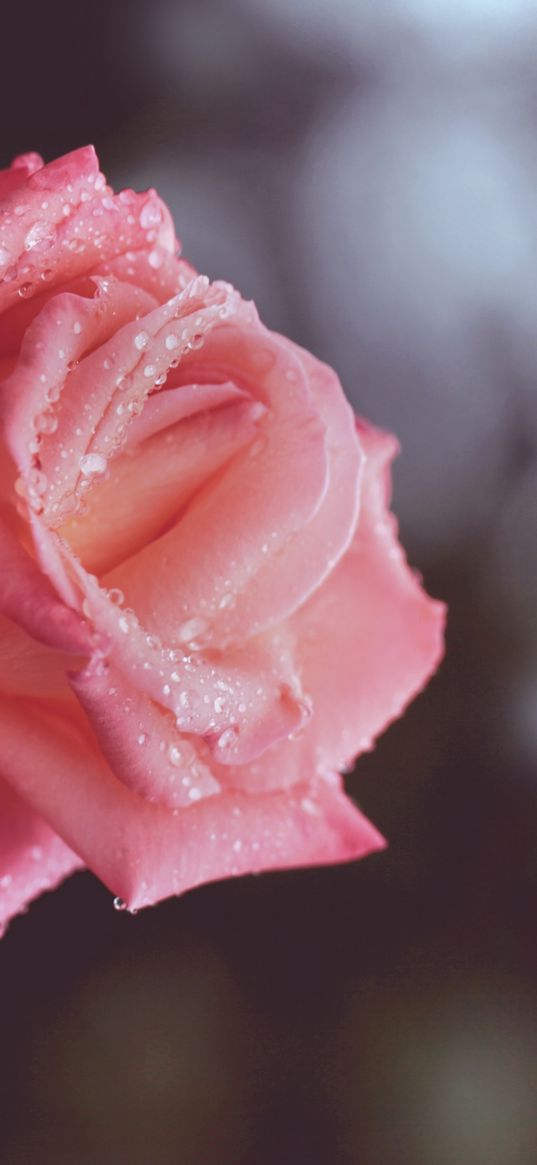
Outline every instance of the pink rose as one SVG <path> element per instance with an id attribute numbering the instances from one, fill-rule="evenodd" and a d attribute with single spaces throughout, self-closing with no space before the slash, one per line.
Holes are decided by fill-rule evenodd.
<path id="1" fill-rule="evenodd" d="M 25 155 L 0 174 L 0 361 L 2 366 L 0 468 L 0 926 L 41 891 L 86 864 L 133 910 L 210 880 L 266 869 L 346 861 L 380 848 L 383 839 L 345 795 L 340 774 L 422 687 L 441 655 L 443 608 L 426 597 L 402 555 L 387 503 L 394 439 L 354 419 L 333 371 L 260 323 L 255 308 L 224 282 L 211 283 L 179 258 L 171 217 L 155 192 L 112 194 L 89 147 L 44 166 L 38 155 Z"/>

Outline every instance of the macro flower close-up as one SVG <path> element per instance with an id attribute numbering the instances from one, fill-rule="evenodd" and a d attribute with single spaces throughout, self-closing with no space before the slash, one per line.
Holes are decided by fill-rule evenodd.
<path id="1" fill-rule="evenodd" d="M 333 370 L 262 325 L 255 308 L 227 283 L 211 282 L 179 257 L 171 215 L 156 193 L 112 192 L 88 147 L 46 165 L 34 154 L 21 156 L 0 177 L 2 495 L 2 671 L 1 675 L 2 921 L 83 863 L 132 911 L 212 879 L 275 868 L 345 861 L 382 847 L 383 838 L 345 794 L 341 774 L 422 686 L 441 654 L 443 607 L 426 596 L 402 553 L 389 504 L 389 464 L 397 446 L 393 438 L 355 418 Z"/>
<path id="2" fill-rule="evenodd" d="M 0 204 L 0 1164 L 12 1165 L 535 1165 L 537 805 L 537 395 L 535 381 L 537 318 L 536 88 L 537 10 L 531 0 L 109 0 L 85 5 L 51 1 L 8 6 L 2 24 Z"/>

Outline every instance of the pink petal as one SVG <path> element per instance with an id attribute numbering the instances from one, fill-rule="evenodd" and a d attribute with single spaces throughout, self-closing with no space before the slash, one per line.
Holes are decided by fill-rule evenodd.
<path id="1" fill-rule="evenodd" d="M 27 907 L 31 900 L 46 890 L 53 889 L 67 876 L 83 866 L 81 859 L 69 849 L 61 839 L 4 781 L 0 779 L 0 937 L 4 932 L 9 920 Z"/>
<path id="2" fill-rule="evenodd" d="M 77 393 L 76 368 L 86 349 L 102 343 L 114 329 L 148 307 L 147 293 L 117 283 L 91 283 L 92 299 L 67 293 L 56 296 L 45 305 L 26 332 L 16 368 L 0 388 L 0 401 L 6 441 L 19 470 L 23 473 L 33 507 L 38 513 L 45 508 L 54 515 L 52 508 L 70 491 L 71 479 L 61 452 L 76 453 L 68 444 L 71 431 L 79 429 L 78 445 L 83 450 L 92 437 L 92 416 L 89 403 Z M 36 468 L 44 477 L 43 489 L 33 489 L 31 474 Z M 77 463 L 72 471 L 69 460 L 69 467 L 76 483 L 80 471 Z"/>
<path id="3" fill-rule="evenodd" d="M 202 800 L 187 810 L 171 809 L 149 802 L 116 781 L 102 759 L 49 714 L 13 701 L 10 707 L 0 705 L 1 766 L 7 780 L 32 808 L 49 822 L 110 889 L 134 909 L 208 881 L 249 872 L 305 865 L 341 862 L 362 856 L 383 846 L 383 839 L 345 796 L 338 777 L 304 784 L 291 793 L 277 793 L 256 797 L 228 793 Z"/>
<path id="4" fill-rule="evenodd" d="M 133 612 L 116 605 L 117 596 L 102 589 L 95 578 L 87 573 L 65 547 L 63 551 L 64 561 L 75 583 L 80 589 L 85 614 L 107 644 L 108 660 L 141 692 L 173 714 L 181 732 L 207 738 L 218 761 L 229 763 L 245 761 L 299 727 L 304 715 L 301 693 L 292 666 L 283 656 L 277 636 L 256 638 L 242 648 L 230 650 L 223 655 L 195 651 L 191 643 L 176 649 L 170 648 L 142 627 Z M 193 635 L 196 628 L 192 625 L 187 632 Z"/>
<path id="5" fill-rule="evenodd" d="M 220 384 L 198 384 L 184 385 L 150 396 L 146 402 L 141 414 L 133 418 L 129 425 L 125 448 L 129 449 L 134 448 L 149 437 L 189 417 L 206 410 L 216 408 L 229 402 L 249 399 L 248 395 L 230 382 Z"/>
<path id="6" fill-rule="evenodd" d="M 171 643 L 178 642 L 177 628 L 186 620 L 204 620 L 205 628 L 196 638 L 202 643 L 222 646 L 231 640 L 242 642 L 284 613 L 277 604 L 282 596 L 256 584 L 267 557 L 282 552 L 290 537 L 313 517 L 321 505 L 328 483 L 328 467 L 324 425 L 300 361 L 285 342 L 263 329 L 247 309 L 239 309 L 240 327 L 233 323 L 222 325 L 205 337 L 203 358 L 187 356 L 180 370 L 185 379 L 215 379 L 215 373 L 245 389 L 269 408 L 258 442 L 234 458 L 225 473 L 198 495 L 180 523 L 138 554 L 122 571 L 122 586 L 128 601 L 147 627 Z M 239 605 L 243 590 L 249 593 L 248 607 Z M 291 368 L 294 378 L 285 377 Z M 226 606 L 228 594 L 234 600 Z"/>
<path id="7" fill-rule="evenodd" d="M 66 678 L 66 671 L 74 665 L 73 655 L 63 651 L 54 650 L 40 643 L 25 631 L 15 622 L 0 614 L 0 689 L 13 695 L 45 696 L 68 700 L 72 698 Z M 80 655 L 89 653 L 80 651 Z"/>
<path id="8" fill-rule="evenodd" d="M 0 612 L 16 623 L 37 640 L 59 651 L 85 655 L 93 650 L 91 628 L 84 624 L 79 615 L 60 600 L 47 578 L 44 578 L 37 564 L 24 550 L 15 535 L 0 521 Z"/>
<path id="9" fill-rule="evenodd" d="M 64 523 L 61 532 L 86 568 L 99 575 L 109 571 L 159 536 L 178 516 L 197 489 L 255 435 L 261 405 L 242 400 L 237 392 L 238 402 L 185 420 L 164 432 L 159 432 L 114 461 L 107 479 L 96 482 L 87 495 L 87 510 Z M 122 570 L 120 566 L 106 581 L 109 586 L 122 586 Z M 158 402 L 173 394 L 166 393 L 154 399 Z"/>
<path id="10" fill-rule="evenodd" d="M 71 677 L 71 684 L 92 725 L 103 753 L 116 776 L 131 789 L 152 801 L 157 801 L 171 807 L 189 807 L 201 799 L 219 793 L 220 787 L 209 769 L 200 759 L 192 743 L 177 732 L 174 718 L 128 682 L 118 669 L 97 658 L 82 671 Z"/>
<path id="11" fill-rule="evenodd" d="M 229 787 L 250 792 L 264 792 L 301 783 L 304 772 L 322 773 L 347 767 L 358 754 L 371 748 L 373 741 L 423 687 L 437 666 L 443 651 L 444 605 L 428 598 L 407 563 L 397 541 L 395 521 L 388 511 L 388 464 L 397 448 L 394 438 L 361 423 L 359 436 L 367 457 L 360 521 L 351 547 L 322 586 L 286 624 L 289 647 L 313 713 L 304 726 L 247 765 L 231 765 L 224 771 L 216 765 L 214 774 Z"/>
<path id="12" fill-rule="evenodd" d="M 44 287 L 53 287 L 131 250 L 159 251 L 172 256 L 177 246 L 169 212 L 153 190 L 141 195 L 126 190 L 115 197 L 100 173 L 93 147 L 84 147 L 28 174 L 23 184 L 4 192 L 0 209 L 0 247 L 9 257 L 9 266 L 5 269 L 0 287 L 0 310 L 4 311 L 17 301 L 18 296 L 29 297 L 40 294 Z"/>
<path id="13" fill-rule="evenodd" d="M 353 545 L 325 584 L 293 618 L 292 629 L 296 638 L 299 665 L 305 688 L 312 699 L 315 711 L 304 738 L 301 762 L 314 753 L 320 768 L 340 768 L 370 746 L 374 738 L 402 711 L 435 671 L 443 652 L 444 605 L 428 597 L 408 564 L 397 540 L 397 524 L 387 508 L 389 500 L 389 463 L 398 445 L 391 436 L 361 424 L 360 436 L 367 458 L 361 517 Z"/>

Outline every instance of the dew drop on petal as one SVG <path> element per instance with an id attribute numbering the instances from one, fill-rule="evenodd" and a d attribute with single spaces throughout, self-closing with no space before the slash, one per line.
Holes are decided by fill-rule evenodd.
<path id="1" fill-rule="evenodd" d="M 160 223 L 162 216 L 162 212 L 159 204 L 153 201 L 148 201 L 141 210 L 139 220 L 141 227 L 145 230 L 157 225 Z"/>
<path id="2" fill-rule="evenodd" d="M 80 458 L 80 470 L 85 477 L 90 477 L 94 475 L 105 473 L 107 466 L 106 458 L 100 454 L 88 454 Z"/>
<path id="3" fill-rule="evenodd" d="M 118 606 L 122 604 L 124 600 L 124 593 L 118 588 L 110 588 L 107 593 L 109 599 L 113 604 Z"/>

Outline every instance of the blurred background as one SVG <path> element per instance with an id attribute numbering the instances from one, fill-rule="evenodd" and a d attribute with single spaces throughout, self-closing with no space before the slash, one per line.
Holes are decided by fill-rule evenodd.
<path id="1" fill-rule="evenodd" d="M 32 148 L 50 158 L 92 140 L 114 185 L 156 186 L 171 207 L 186 255 L 205 273 L 230 280 L 257 302 L 263 319 L 335 365 L 356 408 L 401 438 L 394 501 L 404 543 L 431 592 L 449 603 L 448 655 L 437 679 L 347 779 L 350 792 L 390 840 L 390 850 L 354 866 L 267 876 L 210 886 L 133 918 L 114 912 L 109 894 L 88 874 L 78 875 L 13 924 L 0 949 L 0 1159 L 7 1165 L 533 1165 L 537 1159 L 537 978 L 535 930 L 537 759 L 537 385 L 537 4 L 532 0 L 142 0 L 10 5 L 2 19 L 1 162 Z"/>

